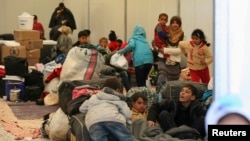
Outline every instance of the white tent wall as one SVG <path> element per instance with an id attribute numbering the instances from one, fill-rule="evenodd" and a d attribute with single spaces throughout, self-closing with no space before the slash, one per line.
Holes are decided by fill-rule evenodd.
<path id="1" fill-rule="evenodd" d="M 204 32 L 206 36 L 207 41 L 211 44 L 210 47 L 210 48 L 213 53 L 214 49 L 214 36 L 213 38 L 214 32 L 214 9 L 213 0 L 180 0 L 180 15 L 182 18 L 182 27 L 185 33 L 185 40 L 190 40 L 192 31 L 197 28 L 202 29 Z M 212 73 L 214 72 L 213 67 L 213 62 L 209 67 L 210 71 L 210 74 L 211 76 L 215 75 Z"/>
<path id="2" fill-rule="evenodd" d="M 170 20 L 171 16 L 178 15 L 178 0 L 127 0 L 127 36 L 126 40 L 127 39 L 132 35 L 133 29 L 134 28 L 136 24 L 140 24 L 145 28 L 147 35 L 148 40 L 151 42 L 153 38 L 154 34 L 154 29 L 156 25 L 158 22 L 158 18 L 159 14 L 164 12 L 168 14 Z"/>
<path id="3" fill-rule="evenodd" d="M 1 4 L 0 5 L 1 12 L 0 13 L 0 34 L 9 33 L 13 33 L 14 29 L 19 29 L 18 16 L 22 14 L 23 12 L 27 12 L 32 15 L 35 14 L 38 16 L 38 20 L 42 23 L 45 29 L 46 38 L 49 38 L 49 29 L 48 27 L 50 18 L 52 13 L 58 4 L 61 0 L 13 0 L 0 0 Z"/>
<path id="4" fill-rule="evenodd" d="M 46 37 L 49 38 L 49 30 L 48 26 L 51 14 L 58 5 L 59 2 L 64 2 L 66 6 L 72 11 L 75 17 L 77 26 L 77 30 L 75 30 L 72 36 L 73 40 L 77 41 L 77 34 L 80 30 L 89 28 L 92 32 L 91 38 L 94 44 L 98 43 L 98 39 L 103 36 L 108 36 L 110 30 L 115 30 L 118 36 L 125 41 L 130 37 L 133 29 L 136 24 L 141 24 L 145 27 L 149 41 L 152 40 L 154 27 L 157 22 L 158 14 L 165 11 L 170 17 L 179 14 L 183 20 L 183 27 L 186 37 L 189 37 L 193 29 L 198 27 L 203 29 L 207 35 L 208 40 L 212 42 L 213 34 L 213 0 L 137 0 L 87 0 L 17 0 L 1 0 L 0 9 L 1 7 L 0 18 L 2 19 L 0 22 L 0 33 L 11 33 L 15 29 L 19 28 L 18 23 L 18 16 L 25 12 L 38 15 L 39 21 L 42 22 L 46 31 Z"/>
<path id="5" fill-rule="evenodd" d="M 64 2 L 65 6 L 70 9 L 73 14 L 75 18 L 77 29 L 73 31 L 73 34 L 71 36 L 73 43 L 77 41 L 78 32 L 84 29 L 91 29 L 92 33 L 91 34 L 91 39 L 93 34 L 94 36 L 94 33 L 90 27 L 89 26 L 89 21 L 91 18 L 91 16 L 89 14 L 90 5 L 89 1 L 93 1 L 91 0 L 62 0 L 60 1 Z M 58 6 L 58 3 L 54 5 L 54 7 Z M 104 26 L 100 24 L 100 25 L 97 26 L 105 27 Z M 51 17 L 51 12 L 50 15 Z"/>
<path id="6" fill-rule="evenodd" d="M 114 30 L 119 38 L 123 40 L 124 40 L 125 26 L 125 20 L 124 16 L 125 12 L 125 5 L 124 0 L 107 0 L 103 1 L 97 0 L 89 0 L 90 2 L 90 8 L 89 12 L 90 12 L 89 26 L 91 31 L 91 35 L 92 43 L 94 44 L 98 44 L 99 38 L 103 37 L 107 37 L 110 32 L 110 30 Z"/>
<path id="7" fill-rule="evenodd" d="M 80 30 L 87 29 L 91 29 L 91 40 L 93 44 L 98 44 L 98 39 L 104 36 L 108 37 L 110 30 L 114 30 L 117 34 L 119 36 L 117 37 L 127 42 L 132 33 L 133 29 L 136 24 L 140 24 L 144 26 L 147 33 L 147 37 L 150 42 L 153 38 L 153 34 L 154 26 L 156 25 L 159 13 L 164 12 L 168 14 L 170 18 L 175 15 L 181 15 L 183 23 L 182 25 L 185 33 L 186 40 L 189 40 L 192 30 L 196 28 L 201 28 L 205 32 L 207 39 L 211 44 L 211 50 L 213 47 L 213 0 L 140 0 L 1 0 L 0 10 L 1 8 L 0 17 L 0 34 L 7 33 L 13 33 L 13 30 L 19 28 L 18 21 L 18 16 L 25 12 L 38 15 L 39 20 L 44 25 L 46 38 L 49 39 L 49 34 L 50 28 L 48 28 L 50 18 L 53 11 L 58 6 L 59 2 L 64 2 L 66 6 L 71 10 L 75 17 L 77 28 L 71 36 L 74 42 L 77 41 L 77 35 Z"/>

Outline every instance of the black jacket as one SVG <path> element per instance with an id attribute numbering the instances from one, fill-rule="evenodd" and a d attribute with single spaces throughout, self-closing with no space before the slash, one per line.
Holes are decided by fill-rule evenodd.
<path id="1" fill-rule="evenodd" d="M 65 8 L 63 12 L 60 16 L 60 18 L 56 19 L 57 11 L 60 9 L 57 7 L 52 14 L 49 24 L 49 28 L 53 28 L 54 26 L 61 25 L 62 20 L 68 20 L 68 23 L 66 25 L 70 27 L 72 31 L 76 29 L 76 24 L 75 19 L 71 11 L 67 8 Z"/>
<path id="2" fill-rule="evenodd" d="M 177 114 L 179 113 L 181 106 L 182 106 L 180 102 L 176 102 L 173 100 L 164 100 L 160 103 L 155 103 L 150 107 L 148 115 L 147 120 L 150 120 L 156 122 L 159 114 L 164 110 L 166 110 L 173 115 L 173 116 L 176 121 Z M 189 115 L 189 123 L 191 124 L 197 119 L 205 116 L 205 111 L 202 106 L 202 105 L 198 100 L 193 100 L 189 106 L 188 117 Z M 184 121 L 187 119 L 183 119 Z M 185 118 L 184 116 L 183 118 Z"/>

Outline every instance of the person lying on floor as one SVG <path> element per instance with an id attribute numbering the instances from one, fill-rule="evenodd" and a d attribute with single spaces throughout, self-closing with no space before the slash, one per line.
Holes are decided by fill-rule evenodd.
<path id="1" fill-rule="evenodd" d="M 164 132 L 172 128 L 181 126 L 182 125 L 186 125 L 195 129 L 199 132 L 202 137 L 205 137 L 205 113 L 206 113 L 202 106 L 202 105 L 197 99 L 196 101 L 197 92 L 197 88 L 190 84 L 187 84 L 183 86 L 179 95 L 179 101 L 177 102 L 174 100 L 162 100 L 161 102 L 152 104 L 152 106 L 150 107 L 147 119 L 148 121 L 148 126 L 152 127 L 158 124 L 160 125 Z"/>
<path id="2" fill-rule="evenodd" d="M 132 135 L 129 129 L 126 125 L 130 123 L 131 113 L 130 109 L 125 101 L 125 96 L 121 93 L 122 91 L 121 82 L 116 78 L 110 78 L 105 81 L 103 87 L 105 87 L 95 95 L 93 95 L 80 106 L 79 111 L 86 114 L 85 121 L 86 126 L 92 141 L 108 141 L 111 134 L 114 139 L 120 141 L 133 141 Z"/>

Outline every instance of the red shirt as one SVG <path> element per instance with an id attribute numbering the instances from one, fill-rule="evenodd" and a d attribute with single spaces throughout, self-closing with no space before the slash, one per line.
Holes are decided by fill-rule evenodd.
<path id="1" fill-rule="evenodd" d="M 159 37 L 158 33 L 161 32 L 165 33 L 166 34 L 168 33 L 168 29 L 166 25 L 162 25 L 158 23 L 155 28 L 154 33 L 154 45 L 158 47 L 159 48 L 167 47 L 168 46 L 166 40 L 161 38 L 162 37 Z M 170 56 L 167 54 L 163 54 L 164 56 L 164 58 L 168 58 Z"/>
<path id="2" fill-rule="evenodd" d="M 33 24 L 33 30 L 41 31 L 40 32 L 40 38 L 43 39 L 44 37 L 44 30 L 43 25 L 39 22 L 37 22 Z"/>
<path id="3" fill-rule="evenodd" d="M 116 50 L 116 48 L 117 50 L 120 45 L 120 43 L 116 41 L 111 41 L 108 46 L 109 46 L 109 48 L 111 51 L 112 52 Z"/>

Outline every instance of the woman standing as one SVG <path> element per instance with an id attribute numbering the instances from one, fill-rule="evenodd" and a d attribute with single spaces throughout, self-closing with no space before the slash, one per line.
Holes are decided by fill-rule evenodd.
<path id="1" fill-rule="evenodd" d="M 159 74 L 157 82 L 157 86 L 160 86 L 163 82 L 168 81 L 174 80 L 178 80 L 180 75 L 181 69 L 180 63 L 181 61 L 181 51 L 178 47 L 179 42 L 183 40 L 184 36 L 184 33 L 181 26 L 182 25 L 182 21 L 180 17 L 178 16 L 173 16 L 170 20 L 170 24 L 168 28 L 169 30 L 168 38 L 167 40 L 168 46 L 163 48 L 158 48 L 159 53 L 158 54 L 159 59 L 158 66 Z M 168 57 L 167 58 L 163 57 L 165 56 L 168 55 Z"/>

